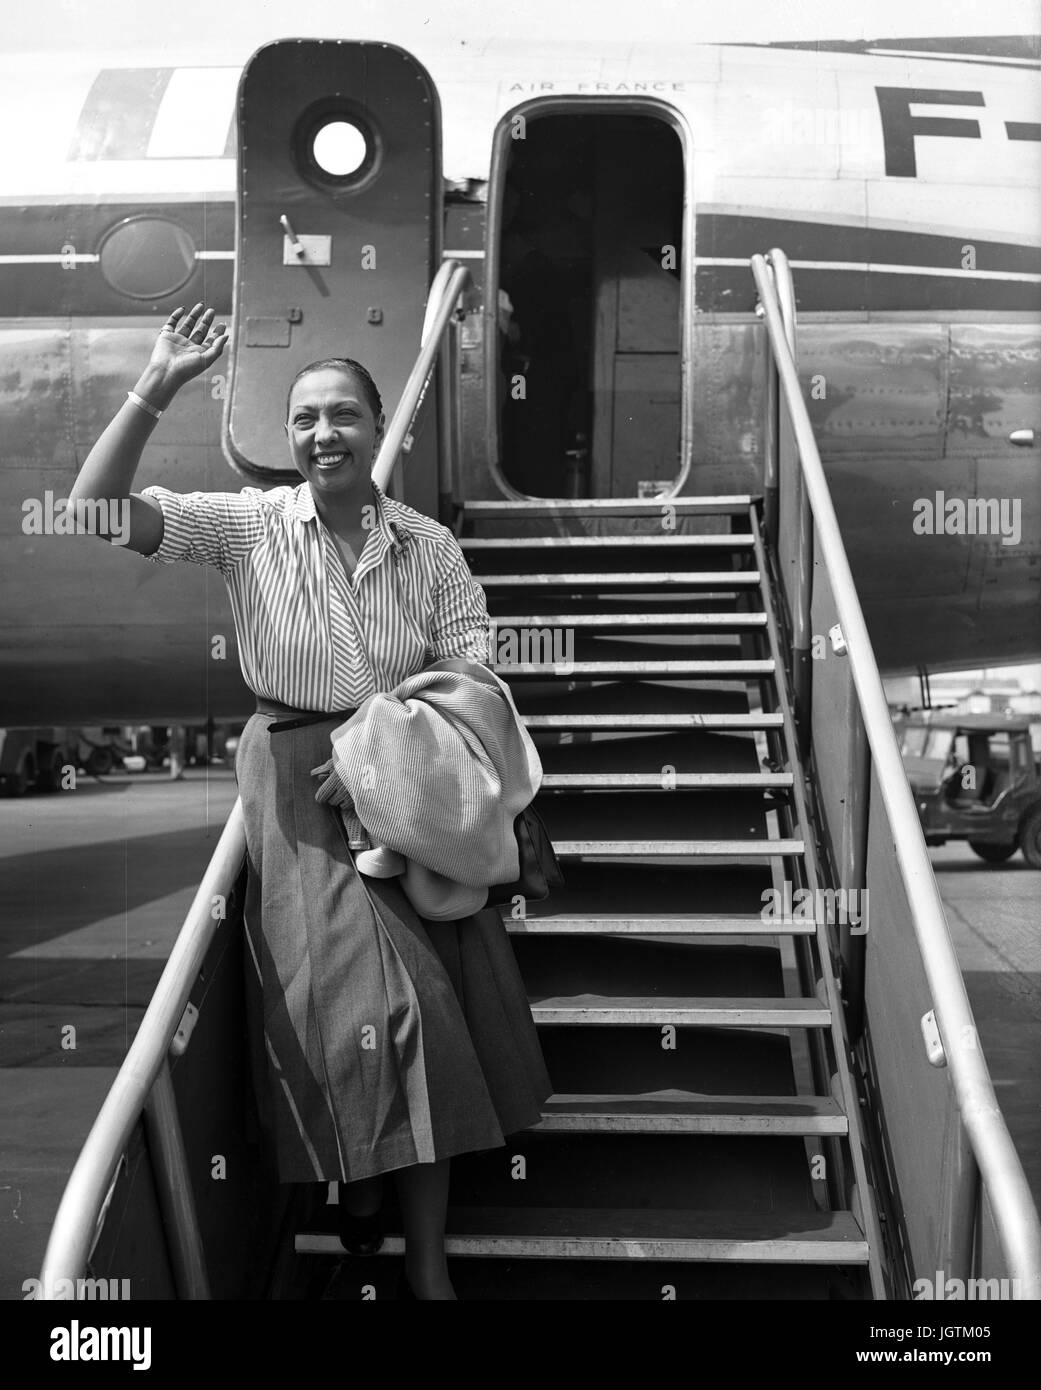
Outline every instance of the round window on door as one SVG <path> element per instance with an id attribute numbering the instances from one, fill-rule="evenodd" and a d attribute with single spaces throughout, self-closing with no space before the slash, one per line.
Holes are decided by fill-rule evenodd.
<path id="1" fill-rule="evenodd" d="M 314 161 L 327 177 L 340 179 L 349 178 L 357 174 L 368 158 L 368 141 L 359 127 L 352 122 L 341 119 L 330 119 L 318 128 L 311 142 L 311 151 Z"/>
<path id="2" fill-rule="evenodd" d="M 101 272 L 109 285 L 118 292 L 135 299 L 156 300 L 177 292 L 188 282 L 196 267 L 196 249 L 193 239 L 182 227 L 167 218 L 158 216 L 141 216 L 126 219 L 109 232 L 102 243 L 99 255 Z"/>
<path id="3" fill-rule="evenodd" d="M 375 132 L 358 110 L 341 99 L 333 98 L 316 104 L 305 111 L 297 123 L 292 137 L 294 157 L 301 171 L 308 180 L 328 189 L 349 191 L 367 181 L 376 168 L 380 153 L 380 142 Z"/>

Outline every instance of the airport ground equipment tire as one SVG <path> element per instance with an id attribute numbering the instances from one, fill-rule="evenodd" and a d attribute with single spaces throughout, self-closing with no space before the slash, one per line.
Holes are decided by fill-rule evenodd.
<path id="1" fill-rule="evenodd" d="M 55 793 L 59 791 L 65 762 L 60 748 L 53 748 L 45 757 L 37 773 L 36 780 L 36 790 L 45 793 Z"/>
<path id="2" fill-rule="evenodd" d="M 85 769 L 90 776 L 103 776 L 112 772 L 115 765 L 115 758 L 111 749 L 106 746 L 100 746 L 92 749 L 85 763 Z"/>
<path id="3" fill-rule="evenodd" d="M 21 754 L 16 769 L 0 778 L 0 793 L 7 797 L 19 797 L 25 795 L 34 779 L 35 770 L 32 756 L 28 749 Z"/>
<path id="4" fill-rule="evenodd" d="M 998 843 L 969 840 L 969 846 L 977 856 L 989 863 L 1002 863 L 1014 855 L 1019 847 L 1016 841 L 1005 843 Z"/>
<path id="5" fill-rule="evenodd" d="M 1021 823 L 1018 838 L 1024 857 L 1029 865 L 1036 869 L 1041 869 L 1041 803 L 1031 809 L 1025 816 Z"/>

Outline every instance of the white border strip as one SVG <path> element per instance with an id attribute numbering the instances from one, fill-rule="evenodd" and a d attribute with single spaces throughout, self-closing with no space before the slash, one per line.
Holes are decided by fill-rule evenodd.
<path id="1" fill-rule="evenodd" d="M 0 264 L 70 264 L 97 263 L 100 259 L 99 254 L 75 253 L 70 252 L 65 254 L 10 254 L 0 255 Z"/>
<path id="2" fill-rule="evenodd" d="M 949 52 L 940 50 L 924 51 L 893 49 L 881 47 L 872 47 L 867 50 L 869 55 L 906 59 L 985 64 L 990 66 L 1015 67 L 1037 70 L 1040 64 L 1037 59 Z"/>
<path id="3" fill-rule="evenodd" d="M 795 259 L 789 262 L 793 269 L 856 271 L 879 273 L 1031 283 L 1041 283 L 1041 273 L 951 269 L 932 266 L 840 261 L 804 261 Z M 101 260 L 98 254 L 70 253 L 66 254 L 14 254 L 0 255 L 0 264 L 92 264 Z M 694 257 L 696 267 L 750 267 L 750 258 Z M 196 261 L 234 261 L 234 250 L 196 251 Z M 484 259 L 484 251 L 454 250 L 443 252 L 444 258 Z"/>
<path id="4" fill-rule="evenodd" d="M 88 253 L 70 253 L 64 254 L 36 253 L 34 254 L 8 254 L 0 255 L 0 264 L 78 264 L 91 264 L 100 262 L 100 255 Z M 215 250 L 213 251 L 195 251 L 194 256 L 195 261 L 233 261 L 235 257 L 235 250 Z"/>

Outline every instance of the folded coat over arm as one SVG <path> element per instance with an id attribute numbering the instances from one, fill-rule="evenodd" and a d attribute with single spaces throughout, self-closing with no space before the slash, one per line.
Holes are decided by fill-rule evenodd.
<path id="1" fill-rule="evenodd" d="M 448 659 L 409 677 L 389 692 L 373 694 L 332 735 L 333 764 L 353 802 L 356 815 L 375 844 L 384 845 L 419 864 L 458 883 L 477 888 L 515 880 L 519 869 L 514 820 L 532 801 L 541 784 L 542 770 L 538 753 L 519 716 L 508 687 L 485 666 L 461 659 Z"/>

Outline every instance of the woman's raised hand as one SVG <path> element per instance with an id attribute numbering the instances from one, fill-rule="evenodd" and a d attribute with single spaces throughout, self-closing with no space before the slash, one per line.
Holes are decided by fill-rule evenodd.
<path id="1" fill-rule="evenodd" d="M 146 369 L 147 375 L 160 377 L 172 393 L 211 366 L 221 354 L 229 336 L 224 323 L 213 325 L 215 310 L 198 303 L 186 314 L 182 308 L 176 309 L 163 325 Z"/>

